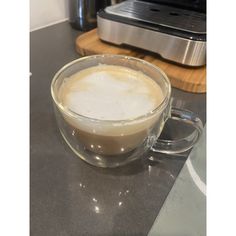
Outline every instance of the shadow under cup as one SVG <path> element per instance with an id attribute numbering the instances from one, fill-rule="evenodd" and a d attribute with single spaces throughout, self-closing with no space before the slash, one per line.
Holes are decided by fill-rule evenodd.
<path id="1" fill-rule="evenodd" d="M 66 65 L 54 76 L 51 86 L 51 91 L 54 104 L 54 108 L 58 126 L 63 137 L 72 150 L 81 158 L 85 161 L 93 165 L 101 167 L 115 167 L 123 165 L 140 158 L 147 150 L 151 148 L 158 138 L 170 113 L 170 107 L 169 105 L 171 88 L 170 83 L 167 77 L 160 69 L 149 63 L 142 60 L 131 57 L 116 55 L 96 55 L 81 58 Z M 59 92 L 64 80 L 77 72 L 90 67 L 99 65 L 100 64 L 122 66 L 142 72 L 155 81 L 161 87 L 164 97 L 162 103 L 152 111 L 140 117 L 134 119 L 114 121 L 110 120 L 101 120 L 89 118 L 76 113 L 63 106 L 60 100 Z"/>

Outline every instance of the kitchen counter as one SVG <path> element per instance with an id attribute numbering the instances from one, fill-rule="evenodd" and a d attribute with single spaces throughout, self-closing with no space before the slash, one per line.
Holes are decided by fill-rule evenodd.
<path id="1" fill-rule="evenodd" d="M 30 153 L 31 159 L 30 164 L 31 236 L 55 236 L 92 235 L 136 235 L 140 236 L 148 234 L 183 166 L 189 153 L 172 157 L 150 153 L 141 160 L 124 167 L 113 169 L 103 169 L 94 167 L 77 158 L 64 141 L 57 127 L 54 115 L 50 92 L 50 84 L 53 76 L 63 65 L 79 57 L 75 50 L 75 39 L 81 32 L 72 29 L 67 21 L 56 25 L 32 32 L 30 36 L 30 70 L 32 74 L 30 81 Z M 199 94 L 187 93 L 177 89 L 173 89 L 172 94 L 173 102 L 175 106 L 188 109 L 197 113 L 205 124 L 206 118 L 206 94 Z M 163 134 L 169 137 L 183 134 L 184 130 L 176 127 L 175 123 L 169 123 Z M 152 155 L 157 160 L 152 162 L 147 159 Z"/>
<path id="2" fill-rule="evenodd" d="M 206 125 L 199 142 L 194 147 L 183 167 L 165 201 L 148 235 L 149 236 L 206 236 Z"/>

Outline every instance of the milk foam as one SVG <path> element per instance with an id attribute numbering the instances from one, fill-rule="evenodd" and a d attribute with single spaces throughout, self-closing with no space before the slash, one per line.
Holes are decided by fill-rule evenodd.
<path id="1" fill-rule="evenodd" d="M 104 120 L 119 120 L 132 119 L 146 114 L 156 108 L 162 101 L 164 96 L 160 87 L 150 78 L 142 73 L 122 66 L 98 65 L 81 71 L 66 79 L 60 91 L 62 104 L 69 109 L 81 115 L 92 118 Z"/>

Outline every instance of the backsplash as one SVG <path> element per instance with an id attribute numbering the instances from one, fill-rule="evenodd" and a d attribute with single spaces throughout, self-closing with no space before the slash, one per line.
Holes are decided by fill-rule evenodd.
<path id="1" fill-rule="evenodd" d="M 69 0 L 49 0 L 51 1 L 45 0 L 39 0 L 41 1 L 35 0 L 30 0 L 30 31 L 33 31 L 37 29 L 45 27 L 52 24 L 64 21 L 68 19 L 69 13 L 68 6 Z"/>

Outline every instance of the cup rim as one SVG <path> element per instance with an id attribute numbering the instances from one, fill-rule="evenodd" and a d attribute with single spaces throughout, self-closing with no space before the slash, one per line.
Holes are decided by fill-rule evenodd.
<path id="1" fill-rule="evenodd" d="M 151 116 L 157 112 L 158 111 L 162 111 L 168 104 L 171 94 L 171 84 L 168 77 L 167 76 L 162 69 L 155 65 L 142 59 L 141 59 L 134 57 L 125 55 L 107 54 L 97 54 L 95 55 L 85 56 L 74 60 L 66 64 L 60 69 L 57 72 L 54 76 L 51 83 L 51 95 L 56 106 L 64 113 L 69 116 L 73 118 L 81 118 L 86 120 L 90 120 L 90 121 L 102 123 L 102 122 L 107 123 L 120 123 L 135 122 L 144 119 Z M 59 75 L 66 69 L 72 65 L 85 60 L 99 58 L 105 58 L 103 57 L 122 58 L 135 61 L 142 63 L 159 71 L 162 76 L 162 79 L 164 79 L 167 85 L 167 94 L 163 100 L 157 107 L 150 111 L 140 116 L 133 118 L 121 120 L 103 120 L 86 116 L 77 113 L 63 106 L 56 98 L 53 87 Z"/>

